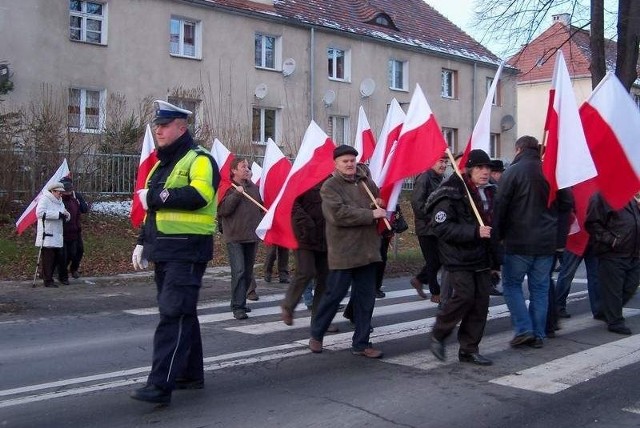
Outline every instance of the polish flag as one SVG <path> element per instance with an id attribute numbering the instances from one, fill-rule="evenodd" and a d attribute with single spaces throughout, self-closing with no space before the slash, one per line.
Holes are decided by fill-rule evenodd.
<path id="1" fill-rule="evenodd" d="M 138 167 L 135 187 L 132 198 L 132 204 L 130 214 L 130 220 L 133 227 L 139 227 L 142 223 L 146 214 L 146 213 L 137 195 L 137 191 L 145 188 L 147 177 L 157 161 L 157 156 L 151 127 L 148 123 L 147 125 L 142 145 L 141 154 Z"/>
<path id="2" fill-rule="evenodd" d="M 278 195 L 292 167 L 291 162 L 287 159 L 274 141 L 269 137 L 266 146 L 265 155 L 263 163 L 263 172 L 259 188 L 261 197 L 266 208 L 269 208 Z"/>
<path id="3" fill-rule="evenodd" d="M 611 207 L 615 210 L 622 209 L 640 189 L 640 111 L 628 93 L 618 79 L 612 72 L 608 72 L 589 97 L 580 108 L 580 116 L 587 142 L 597 170 L 597 181 L 598 189 Z"/>
<path id="4" fill-rule="evenodd" d="M 385 194 L 389 192 L 389 199 L 387 199 L 387 210 L 394 212 L 402 182 L 407 178 L 431 168 L 447 149 L 447 145 L 440 128 L 419 84 L 417 84 L 415 89 L 394 151 L 387 160 L 389 164 L 385 169 L 385 173 L 381 181 L 381 198 L 385 200 Z"/>
<path id="5" fill-rule="evenodd" d="M 29 227 L 37 221 L 36 213 L 36 209 L 38 201 L 41 196 L 46 190 L 48 186 L 59 181 L 64 177 L 70 176 L 70 172 L 66 158 L 65 158 L 59 167 L 54 173 L 41 190 L 18 219 L 16 222 L 17 233 L 21 234 Z"/>
<path id="6" fill-rule="evenodd" d="M 375 139 L 365 113 L 364 108 L 360 105 L 358 120 L 358 124 L 354 146 L 358 152 L 358 156 L 356 158 L 356 162 L 363 163 L 370 159 L 375 149 Z"/>
<path id="7" fill-rule="evenodd" d="M 326 133 L 312 120 L 305 133 L 300 149 L 291 169 L 279 193 L 256 229 L 256 233 L 266 244 L 277 245 L 296 250 L 298 244 L 294 234 L 291 221 L 293 205 L 296 198 L 329 176 L 334 169 L 333 152 L 336 146 Z"/>
<path id="8" fill-rule="evenodd" d="M 462 170 L 468 158 L 470 151 L 474 149 L 481 149 L 487 153 L 491 153 L 490 144 L 491 112 L 501 73 L 504 63 L 501 63 L 494 77 L 481 111 L 469 140 L 461 158 L 458 160 L 458 167 Z"/>
<path id="9" fill-rule="evenodd" d="M 251 174 L 252 172 L 251 180 L 255 185 L 259 186 L 260 181 L 262 173 L 262 167 L 259 165 L 254 161 L 251 166 Z"/>
<path id="10" fill-rule="evenodd" d="M 218 203 L 221 201 L 228 190 L 231 186 L 231 172 L 230 165 L 235 156 L 227 149 L 219 139 L 215 138 L 212 145 L 211 154 L 217 164 L 220 168 L 220 181 L 217 195 Z"/>
<path id="11" fill-rule="evenodd" d="M 396 99 L 392 99 L 379 137 L 373 153 L 370 159 L 369 167 L 373 181 L 379 186 L 382 179 L 381 175 L 384 168 L 385 163 L 393 145 L 398 139 L 406 116 Z"/>
<path id="12" fill-rule="evenodd" d="M 555 200 L 557 190 L 573 186 L 596 176 L 597 171 L 590 153 L 580 119 L 571 81 L 562 51 L 558 50 L 556 57 L 555 65 L 549 97 L 549 107 L 545 123 L 545 129 L 548 133 L 542 165 L 543 172 L 550 186 L 549 205 Z"/>

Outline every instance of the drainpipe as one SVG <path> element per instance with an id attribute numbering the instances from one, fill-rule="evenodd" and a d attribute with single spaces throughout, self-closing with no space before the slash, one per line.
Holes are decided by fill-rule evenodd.
<path id="1" fill-rule="evenodd" d="M 472 107 L 471 122 L 471 131 L 472 133 L 475 125 L 476 107 L 476 91 L 477 69 L 477 64 L 474 60 L 473 66 L 472 85 L 472 104 L 471 102 Z"/>
<path id="2" fill-rule="evenodd" d="M 311 120 L 315 120 L 314 104 L 315 94 L 315 66 L 314 62 L 315 54 L 315 29 L 311 26 L 310 33 L 310 88 L 310 110 Z"/>

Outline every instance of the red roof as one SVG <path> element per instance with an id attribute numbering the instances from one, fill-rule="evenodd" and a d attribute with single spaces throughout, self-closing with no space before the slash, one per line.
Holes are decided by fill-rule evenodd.
<path id="1" fill-rule="evenodd" d="M 591 76 L 590 67 L 591 56 L 589 32 L 585 30 L 558 21 L 525 46 L 507 62 L 521 71 L 518 77 L 518 83 L 552 80 L 556 55 L 558 48 L 562 50 L 570 76 L 574 78 Z M 615 70 L 616 42 L 609 40 L 605 40 L 605 48 L 606 66 L 608 70 Z"/>
<path id="2" fill-rule="evenodd" d="M 273 5 L 243 0 L 202 0 L 212 5 L 282 19 L 293 24 L 313 26 L 353 34 L 463 58 L 499 65 L 500 59 L 422 0 L 273 0 Z M 388 15 L 396 28 L 385 27 L 370 22 L 382 13 Z"/>

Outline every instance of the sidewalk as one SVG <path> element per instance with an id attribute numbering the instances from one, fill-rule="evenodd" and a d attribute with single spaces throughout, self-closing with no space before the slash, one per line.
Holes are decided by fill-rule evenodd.
<path id="1" fill-rule="evenodd" d="M 152 272 L 146 271 L 141 273 L 119 274 L 115 276 L 70 278 L 70 286 L 64 286 L 58 283 L 59 288 L 44 288 L 40 279 L 36 279 L 36 288 L 32 288 L 32 281 L 0 281 L 0 322 L 8 322 L 18 319 L 54 316 L 78 316 L 103 312 L 121 311 L 126 309 L 152 307 L 156 307 L 156 292 Z M 228 301 L 230 296 L 230 271 L 228 267 L 209 267 L 205 274 L 199 302 Z M 265 295 L 284 292 L 289 284 L 267 283 L 258 278 L 257 282 L 259 295 Z"/>

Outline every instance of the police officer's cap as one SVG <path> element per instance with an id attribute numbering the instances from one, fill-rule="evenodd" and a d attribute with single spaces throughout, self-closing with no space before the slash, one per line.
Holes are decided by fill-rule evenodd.
<path id="1" fill-rule="evenodd" d="M 184 109 L 178 107 L 167 102 L 159 100 L 154 101 L 155 112 L 155 116 L 153 120 L 153 124 L 160 125 L 167 124 L 176 119 L 187 119 L 192 113 L 191 111 Z"/>

